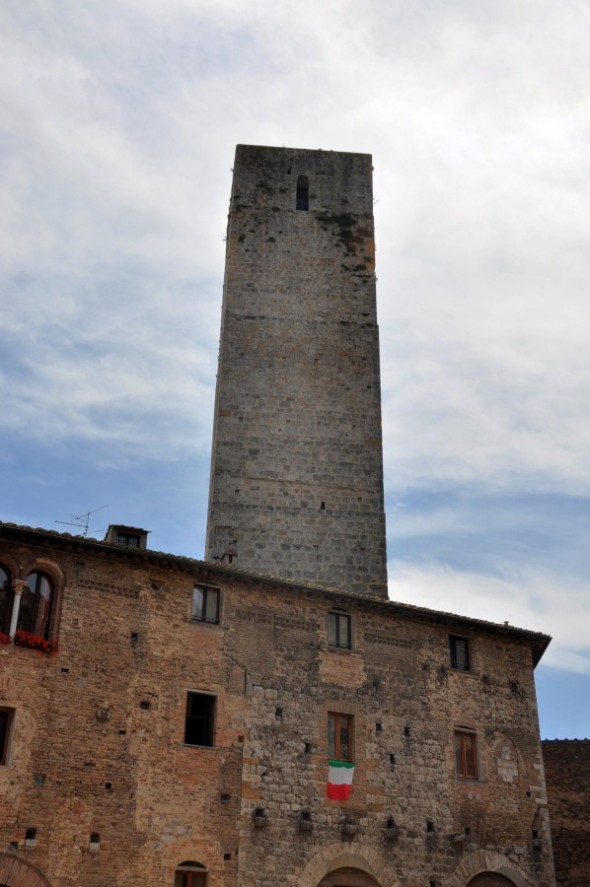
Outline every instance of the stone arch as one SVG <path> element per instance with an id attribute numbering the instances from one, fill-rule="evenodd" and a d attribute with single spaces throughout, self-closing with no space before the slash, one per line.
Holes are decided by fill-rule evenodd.
<path id="1" fill-rule="evenodd" d="M 503 855 L 495 852 L 481 850 L 466 856 L 457 868 L 449 883 L 448 887 L 496 887 L 493 881 L 476 881 L 477 876 L 502 876 L 506 881 L 498 881 L 497 887 L 529 887 L 530 883 L 521 867 L 514 864 Z"/>
<path id="2" fill-rule="evenodd" d="M 45 573 L 55 584 L 60 586 L 65 583 L 65 578 L 64 573 L 57 561 L 31 553 L 31 554 L 22 565 L 21 574 L 19 577 L 25 580 L 30 573 L 35 572 Z"/>
<path id="3" fill-rule="evenodd" d="M 13 854 L 0 853 L 0 884 L 4 887 L 51 887 L 50 883 L 38 869 L 31 864 L 20 859 Z"/>
<path id="4" fill-rule="evenodd" d="M 372 847 L 363 847 L 362 851 L 345 847 L 339 842 L 327 846 L 318 851 L 307 864 L 297 878 L 297 887 L 318 887 L 331 874 L 340 870 L 353 870 L 373 881 L 367 880 L 367 887 L 399 887 L 399 883 L 380 853 Z"/>
<path id="5" fill-rule="evenodd" d="M 370 875 L 356 868 L 339 868 L 334 870 L 324 877 L 318 887 L 380 887 L 377 881 Z"/>

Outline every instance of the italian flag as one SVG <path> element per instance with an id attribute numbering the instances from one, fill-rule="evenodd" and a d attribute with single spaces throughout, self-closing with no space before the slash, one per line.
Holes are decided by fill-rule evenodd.
<path id="1" fill-rule="evenodd" d="M 355 764 L 347 762 L 332 760 L 329 763 L 329 770 L 327 788 L 327 797 L 334 800 L 344 800 L 348 798 L 351 792 Z"/>

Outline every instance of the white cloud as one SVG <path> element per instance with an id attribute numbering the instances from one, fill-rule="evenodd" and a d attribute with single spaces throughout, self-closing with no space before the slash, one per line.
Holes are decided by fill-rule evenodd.
<path id="1" fill-rule="evenodd" d="M 65 0 L 59 5 L 23 1 L 0 8 L 1 113 L 0 232 L 3 338 L 1 402 L 4 426 L 14 440 L 46 437 L 48 448 L 77 439 L 105 465 L 113 442 L 119 463 L 139 456 L 166 461 L 194 450 L 207 472 L 224 254 L 223 244 L 234 146 L 237 142 L 373 152 L 374 158 L 387 486 L 399 498 L 412 489 L 439 490 L 459 486 L 508 492 L 590 494 L 590 432 L 583 407 L 590 399 L 588 200 L 590 196 L 590 20 L 585 3 L 542 0 L 534 4 L 369 0 L 274 2 L 270 0 L 105 0 L 98 6 Z M 583 581 L 556 562 L 536 570 L 516 557 L 494 574 L 401 562 L 390 567 L 394 597 L 556 633 L 547 659 L 587 672 Z M 461 541 L 482 515 L 429 507 L 399 523 L 400 539 Z M 584 544 L 581 521 L 571 532 L 571 546 Z M 517 524 L 506 512 L 506 521 L 520 534 L 529 513 Z M 36 468 L 22 464 L 22 477 L 38 476 Z M 170 499 L 161 505 L 162 522 L 174 505 Z M 568 567 L 566 543 L 555 554 Z"/>
<path id="2" fill-rule="evenodd" d="M 513 626 L 547 634 L 554 637 L 542 661 L 565 670 L 590 674 L 590 644 L 588 638 L 588 627 L 590 623 L 590 600 L 587 583 L 581 580 L 570 581 L 564 576 L 541 571 L 535 567 L 515 567 L 511 575 L 502 577 L 455 569 L 439 564 L 416 565 L 397 560 L 389 565 L 389 595 L 392 600 L 431 608 L 440 611 L 458 614 L 499 624 L 506 622 Z"/>

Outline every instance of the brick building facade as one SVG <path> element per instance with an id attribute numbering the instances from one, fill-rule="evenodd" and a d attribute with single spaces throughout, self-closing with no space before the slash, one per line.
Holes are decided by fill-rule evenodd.
<path id="1" fill-rule="evenodd" d="M 554 851 L 556 879 L 559 887 L 588 887 L 590 883 L 590 739 L 580 740 L 546 740 L 542 742 Z"/>
<path id="2" fill-rule="evenodd" d="M 146 887 L 260 887 L 447 887 L 554 886 L 532 668 L 549 640 L 543 635 L 325 588 L 266 577 L 222 565 L 0 524 L 0 563 L 6 575 L 4 602 L 37 587 L 36 575 L 46 576 L 50 596 L 47 635 L 59 639 L 60 649 L 54 655 L 14 643 L 0 645 L 0 710 L 6 721 L 0 777 L 0 883 L 14 887 Z M 330 801 L 326 793 L 330 758 L 352 758 L 355 768 L 350 798 Z M 26 626 L 34 626 L 35 604 L 24 608 Z"/>

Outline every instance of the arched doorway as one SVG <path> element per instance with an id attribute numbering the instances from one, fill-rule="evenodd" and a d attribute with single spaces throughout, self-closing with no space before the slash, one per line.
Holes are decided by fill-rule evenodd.
<path id="1" fill-rule="evenodd" d="M 514 882 L 508 878 L 500 874 L 492 872 L 485 872 L 477 875 L 469 881 L 467 887 L 514 887 Z"/>
<path id="2" fill-rule="evenodd" d="M 365 872 L 358 869 L 350 868 L 341 868 L 329 873 L 323 878 L 317 887 L 380 887 L 379 883 L 373 878 Z"/>

